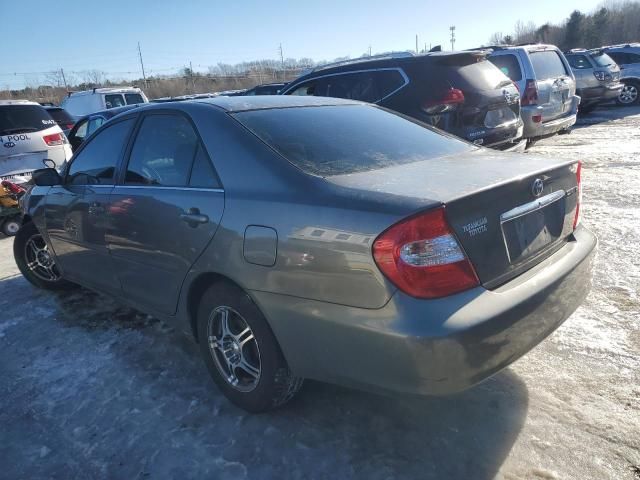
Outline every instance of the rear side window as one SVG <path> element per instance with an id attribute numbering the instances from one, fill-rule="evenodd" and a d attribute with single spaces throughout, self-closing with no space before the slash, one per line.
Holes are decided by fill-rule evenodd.
<path id="1" fill-rule="evenodd" d="M 608 55 L 615 60 L 616 63 L 621 64 L 627 64 L 640 63 L 640 55 L 632 53 L 624 52 L 608 52 Z"/>
<path id="2" fill-rule="evenodd" d="M 120 107 L 125 105 L 124 100 L 121 94 L 108 94 L 106 95 L 105 96 L 105 104 L 107 109 L 113 108 Z"/>
<path id="3" fill-rule="evenodd" d="M 545 51 L 535 51 L 529 53 L 531 61 L 537 80 L 545 80 L 564 76 L 568 74 L 562 61 L 557 51 L 553 50 L 547 50 Z"/>
<path id="4" fill-rule="evenodd" d="M 566 57 L 570 65 L 574 69 L 589 69 L 593 67 L 585 55 L 567 55 Z"/>
<path id="5" fill-rule="evenodd" d="M 126 140 L 135 119 L 128 119 L 112 125 L 99 133 L 75 156 L 69 168 L 66 179 L 66 184 L 79 185 L 91 185 L 98 184 L 113 185 L 115 172 Z"/>
<path id="6" fill-rule="evenodd" d="M 505 75 L 515 82 L 522 80 L 522 73 L 520 65 L 518 59 L 515 55 L 511 54 L 505 54 L 503 55 L 497 55 L 489 57 L 488 60 L 494 65 Z"/>
<path id="7" fill-rule="evenodd" d="M 598 66 L 603 67 L 607 67 L 612 65 L 615 63 L 613 59 L 608 55 L 605 53 L 602 53 L 598 54 L 592 54 L 592 58 L 593 60 Z"/>
<path id="8" fill-rule="evenodd" d="M 129 94 L 125 94 L 125 99 L 127 104 L 135 104 L 144 103 L 144 100 L 140 94 L 136 93 L 131 93 Z"/>
<path id="9" fill-rule="evenodd" d="M 47 112 L 44 108 L 38 105 L 5 105 L 0 107 L 0 135 L 34 132 L 46 129 L 56 125 L 56 123 Z"/>
<path id="10" fill-rule="evenodd" d="M 257 110 L 235 113 L 235 117 L 257 136 L 297 167 L 307 173 L 322 176 L 330 176 L 379 169 L 392 166 L 434 159 L 446 155 L 467 151 L 475 147 L 379 108 L 365 105 L 346 105 Z"/>
<path id="11" fill-rule="evenodd" d="M 439 84 L 439 88 L 459 88 L 463 90 L 492 90 L 513 84 L 511 80 L 491 62 L 487 60 L 481 60 L 468 63 L 461 65 L 440 65 L 434 70 L 428 70 L 428 75 L 433 77 L 434 84 Z"/>

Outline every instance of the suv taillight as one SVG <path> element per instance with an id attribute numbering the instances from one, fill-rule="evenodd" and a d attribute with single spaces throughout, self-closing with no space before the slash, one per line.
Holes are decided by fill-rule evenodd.
<path id="1" fill-rule="evenodd" d="M 581 184 L 581 170 L 582 162 L 578 161 L 576 170 L 577 190 L 577 194 L 576 209 L 573 226 L 574 231 L 580 222 L 581 218 L 582 189 Z"/>
<path id="2" fill-rule="evenodd" d="M 439 99 L 426 101 L 422 108 L 427 114 L 441 114 L 454 109 L 465 101 L 464 93 L 460 90 L 455 88 L 449 88 Z"/>
<path id="3" fill-rule="evenodd" d="M 65 138 L 63 133 L 56 133 L 52 134 L 43 136 L 43 140 L 48 146 L 52 146 L 63 145 L 64 143 Z"/>
<path id="4" fill-rule="evenodd" d="M 419 298 L 437 298 L 463 291 L 479 285 L 479 281 L 473 266 L 464 253 L 446 219 L 444 206 L 436 209 L 410 217 L 394 225 L 381 234 L 373 243 L 373 254 L 376 264 L 387 278 L 404 293 Z"/>
<path id="5" fill-rule="evenodd" d="M 530 79 L 526 81 L 525 89 L 521 99 L 521 105 L 524 106 L 529 105 L 533 105 L 537 104 L 538 98 L 538 91 L 536 81 Z"/>

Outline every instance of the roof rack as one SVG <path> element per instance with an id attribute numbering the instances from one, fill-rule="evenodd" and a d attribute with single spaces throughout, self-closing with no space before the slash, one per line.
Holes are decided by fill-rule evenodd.
<path id="1" fill-rule="evenodd" d="M 565 52 L 566 53 L 580 53 L 587 52 L 588 50 L 584 48 L 573 48 L 575 49 L 570 49 Z"/>
<path id="2" fill-rule="evenodd" d="M 334 67 L 347 65 L 354 64 L 376 60 L 392 59 L 401 58 L 407 58 L 416 56 L 416 54 L 412 52 L 408 51 L 404 51 L 400 52 L 393 52 L 363 57 L 355 59 L 351 59 L 334 62 L 318 66 L 312 69 L 308 73 Z"/>

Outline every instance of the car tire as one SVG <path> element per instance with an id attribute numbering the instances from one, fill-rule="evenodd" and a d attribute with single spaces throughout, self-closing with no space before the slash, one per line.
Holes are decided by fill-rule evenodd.
<path id="1" fill-rule="evenodd" d="M 1 227 L 2 233 L 8 237 L 11 237 L 16 235 L 20 229 L 20 223 L 19 219 L 13 218 L 9 218 L 3 222 Z"/>
<path id="2" fill-rule="evenodd" d="M 617 104 L 626 106 L 637 105 L 640 101 L 640 82 L 636 81 L 621 81 L 624 85 L 623 89 L 617 98 L 616 101 Z"/>
<path id="3" fill-rule="evenodd" d="M 35 226 L 32 222 L 28 222 L 20 228 L 15 237 L 13 246 L 14 258 L 17 266 L 24 277 L 35 286 L 42 289 L 53 290 L 64 290 L 76 287 L 76 285 L 62 278 L 53 258 L 48 252 L 48 247 L 42 236 Z"/>
<path id="4" fill-rule="evenodd" d="M 198 308 L 197 319 L 197 331 L 201 353 L 211 376 L 224 395 L 235 405 L 251 413 L 265 412 L 281 406 L 291 399 L 301 388 L 304 379 L 293 375 L 289 368 L 278 343 L 265 318 L 257 306 L 243 290 L 236 286 L 226 282 L 218 282 L 210 287 L 204 294 Z"/>

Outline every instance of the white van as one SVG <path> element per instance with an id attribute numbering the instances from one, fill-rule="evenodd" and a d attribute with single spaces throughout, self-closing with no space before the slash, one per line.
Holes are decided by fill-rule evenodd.
<path id="1" fill-rule="evenodd" d="M 108 109 L 133 104 L 148 103 L 148 99 L 140 88 L 133 87 L 122 87 L 118 88 L 94 88 L 91 90 L 75 92 L 69 92 L 68 96 L 61 102 L 61 107 L 77 119 L 82 116 Z"/>

